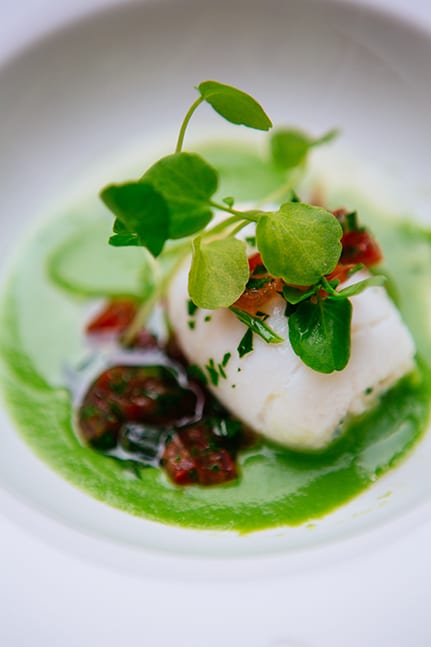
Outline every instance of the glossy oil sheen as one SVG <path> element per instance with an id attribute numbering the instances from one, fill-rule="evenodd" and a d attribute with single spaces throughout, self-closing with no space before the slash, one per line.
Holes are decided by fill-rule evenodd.
<path id="1" fill-rule="evenodd" d="M 385 395 L 377 408 L 351 423 L 344 436 L 327 451 L 318 455 L 297 454 L 266 442 L 240 455 L 240 480 L 222 486 L 177 488 L 170 483 L 162 471 L 154 468 L 139 468 L 139 477 L 127 467 L 82 445 L 73 426 L 73 410 L 67 377 L 89 354 L 82 331 L 91 299 L 106 294 L 138 294 L 147 271 L 141 249 L 107 249 L 110 221 L 94 197 L 79 207 L 61 214 L 38 231 L 22 252 L 3 295 L 0 326 L 1 373 L 6 399 L 18 430 L 35 452 L 58 473 L 96 498 L 132 514 L 167 523 L 199 528 L 230 529 L 245 532 L 276 526 L 300 524 L 323 516 L 362 492 L 382 474 L 397 463 L 417 441 L 426 428 L 429 414 L 431 345 L 429 328 L 423 326 L 431 285 L 431 247 L 429 234 L 414 225 L 387 220 L 365 205 L 361 213 L 361 219 L 371 222 L 385 253 L 385 266 L 396 289 L 395 298 L 416 339 L 421 368 Z M 241 194 L 247 187 L 233 183 L 226 175 L 227 195 Z M 268 171 L 265 176 L 265 193 L 280 181 L 275 172 Z M 245 152 L 235 158 L 252 169 L 256 158 Z M 224 179 L 223 160 L 234 159 L 219 151 L 217 161 Z M 255 182 L 253 199 L 259 199 L 259 185 Z"/>

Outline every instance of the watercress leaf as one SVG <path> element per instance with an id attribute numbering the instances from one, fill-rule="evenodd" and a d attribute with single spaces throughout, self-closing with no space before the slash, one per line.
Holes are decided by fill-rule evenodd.
<path id="1" fill-rule="evenodd" d="M 230 309 L 237 317 L 244 324 L 254 333 L 261 337 L 266 343 L 282 343 L 284 340 L 276 333 L 261 319 L 231 305 Z"/>
<path id="2" fill-rule="evenodd" d="M 160 253 L 168 237 L 169 223 L 169 212 L 168 207 L 162 195 L 150 184 L 146 182 L 130 182 L 120 185 L 109 185 L 101 191 L 101 198 L 107 207 L 113 212 L 117 219 L 116 230 L 120 233 L 128 232 L 137 236 L 140 245 L 145 246 L 155 257 Z M 121 222 L 124 228 L 119 230 L 119 225 L 117 221 Z"/>
<path id="3" fill-rule="evenodd" d="M 338 134 L 338 131 L 334 129 L 329 131 L 319 138 L 313 138 L 301 130 L 293 129 L 283 129 L 277 131 L 271 136 L 270 147 L 273 162 L 280 168 L 288 170 L 303 164 L 311 148 L 320 145 L 331 142 Z"/>
<path id="4" fill-rule="evenodd" d="M 215 309 L 221 307 L 228 307 L 240 297 L 244 290 L 249 277 L 249 267 L 246 252 L 246 246 L 245 242 L 229 237 L 225 239 L 219 239 L 207 242 L 198 235 L 193 242 L 193 251 L 192 262 L 189 277 L 189 293 L 194 303 L 199 307 L 209 309 Z"/>
<path id="5" fill-rule="evenodd" d="M 252 128 L 265 131 L 269 130 L 273 126 L 271 121 L 259 103 L 252 97 L 248 94 L 234 87 L 214 81 L 209 80 L 201 83 L 197 88 L 204 100 L 212 106 L 214 110 L 228 121 L 234 124 L 243 125 Z"/>
<path id="6" fill-rule="evenodd" d="M 140 241 L 137 235 L 132 233 L 124 232 L 125 233 L 120 233 L 112 235 L 109 239 L 109 244 L 115 247 L 132 246 L 141 246 Z"/>
<path id="7" fill-rule="evenodd" d="M 217 169 L 222 190 L 215 198 L 220 199 L 226 196 L 235 196 L 235 202 L 261 202 L 278 190 L 286 181 L 285 172 L 268 161 L 263 155 L 248 144 L 231 143 L 228 148 L 220 142 L 209 144 L 199 149 L 206 160 Z"/>
<path id="8" fill-rule="evenodd" d="M 281 206 L 279 212 L 268 212 L 259 218 L 256 229 L 257 246 L 262 256 L 263 261 L 270 274 L 284 279 L 286 283 L 295 285 L 308 286 L 318 282 L 322 276 L 330 273 L 335 267 L 339 259 L 342 247 L 340 241 L 342 234 L 342 228 L 333 215 L 324 209 L 299 202 L 290 202 Z"/>
<path id="9" fill-rule="evenodd" d="M 303 131 L 293 130 L 279 130 L 273 133 L 271 137 L 270 144 L 272 158 L 275 164 L 279 167 L 287 170 L 296 167 L 303 163 L 312 144 L 312 140 Z"/>
<path id="10" fill-rule="evenodd" d="M 382 275 L 375 275 L 344 288 L 337 292 L 338 297 L 345 298 L 349 298 L 358 294 L 359 294 L 367 288 L 374 286 L 381 286 L 386 282 L 386 277 Z"/>
<path id="11" fill-rule="evenodd" d="M 169 208 L 170 217 L 169 224 L 169 238 L 176 239 L 190 235 L 199 231 L 205 227 L 212 218 L 212 212 L 208 202 L 217 189 L 218 181 L 217 172 L 201 157 L 195 154 L 180 152 L 162 158 L 147 170 L 143 177 L 143 181 L 148 182 L 163 196 Z"/>
<path id="12" fill-rule="evenodd" d="M 291 286 L 283 285 L 283 296 L 288 303 L 295 305 L 307 299 L 315 294 L 319 286 L 313 286 L 308 290 L 301 290 L 297 288 Z"/>
<path id="13" fill-rule="evenodd" d="M 352 305 L 348 299 L 336 300 L 327 297 L 326 299 L 320 299 L 315 303 L 309 300 L 299 304 L 294 313 L 289 316 L 289 339 L 294 351 L 306 365 L 318 372 L 327 373 L 344 369 L 348 362 L 350 355 L 350 332 Z"/>

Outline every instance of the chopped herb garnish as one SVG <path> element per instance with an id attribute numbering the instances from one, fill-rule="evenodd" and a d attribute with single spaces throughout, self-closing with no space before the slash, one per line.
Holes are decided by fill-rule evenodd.
<path id="1" fill-rule="evenodd" d="M 196 322 L 193 320 L 189 320 L 188 322 L 188 326 L 191 330 L 195 329 Z"/>
<path id="2" fill-rule="evenodd" d="M 188 314 L 190 317 L 194 316 L 197 310 L 198 310 L 198 305 L 197 307 L 191 299 L 187 301 L 187 310 Z"/>
<path id="3" fill-rule="evenodd" d="M 218 368 L 220 376 L 221 377 L 224 379 L 226 379 L 227 376 L 225 372 L 224 368 L 222 364 L 218 364 Z"/>
<path id="4" fill-rule="evenodd" d="M 278 335 L 265 323 L 261 319 L 231 305 L 230 309 L 237 317 L 240 321 L 246 325 L 251 331 L 255 333 L 268 343 L 282 343 L 284 340 Z"/>
<path id="5" fill-rule="evenodd" d="M 205 316 L 204 321 L 205 322 L 210 322 L 212 318 L 210 315 L 206 315 L 208 316 Z"/>
<path id="6" fill-rule="evenodd" d="M 205 366 L 206 369 L 208 373 L 209 379 L 211 383 L 213 386 L 217 386 L 219 382 L 219 374 L 217 368 L 215 364 L 214 359 L 211 358 Z"/>
<path id="7" fill-rule="evenodd" d="M 227 352 L 223 357 L 222 361 L 221 363 L 223 367 L 226 367 L 231 357 L 231 353 L 229 352 Z"/>
<path id="8" fill-rule="evenodd" d="M 252 329 L 248 328 L 245 333 L 240 342 L 237 348 L 238 354 L 240 358 L 251 352 L 253 349 L 253 334 Z M 240 372 L 241 368 L 238 368 L 238 372 Z"/>

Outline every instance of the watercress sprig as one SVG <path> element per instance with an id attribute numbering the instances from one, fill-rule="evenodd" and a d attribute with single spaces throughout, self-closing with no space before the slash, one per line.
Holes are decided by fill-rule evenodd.
<path id="1" fill-rule="evenodd" d="M 155 162 L 139 179 L 106 186 L 101 193 L 102 200 L 115 216 L 110 244 L 116 246 L 143 246 L 156 258 L 163 259 L 173 241 L 178 241 L 181 258 L 190 251 L 192 255 L 188 286 L 190 297 L 197 307 L 212 309 L 228 307 L 249 329 L 241 346 L 241 354 L 251 351 L 251 335 L 257 334 L 270 344 L 284 341 L 259 318 L 248 314 L 233 306 L 245 289 L 250 277 L 246 243 L 235 237 L 249 223 L 255 223 L 255 244 L 270 275 L 284 280 L 282 294 L 292 311 L 289 318 L 289 336 L 293 349 L 311 368 L 323 372 L 342 369 L 348 360 L 349 352 L 351 305 L 348 298 L 369 286 L 379 284 L 380 279 L 373 277 L 337 292 L 337 284 L 326 278 L 336 267 L 341 255 L 343 228 L 334 215 L 322 208 L 301 202 L 291 186 L 293 168 L 303 168 L 308 152 L 314 147 L 332 140 L 337 131 L 331 131 L 314 140 L 298 130 L 283 130 L 276 132 L 271 141 L 272 163 L 286 172 L 286 182 L 276 193 L 289 198 L 277 209 L 242 210 L 234 208 L 235 198 L 228 195 L 220 204 L 214 199 L 219 183 L 218 172 L 197 153 L 183 151 L 185 136 L 191 118 L 201 104 L 206 103 L 225 119 L 234 124 L 265 131 L 272 127 L 271 121 L 259 103 L 248 94 L 231 86 L 214 81 L 205 81 L 196 86 L 199 96 L 187 111 L 180 128 L 175 151 Z M 147 315 L 149 307 L 147 303 L 128 332 L 128 339 Z M 209 227 L 216 211 L 224 211 L 227 215 L 224 220 Z M 162 283 L 165 290 L 167 276 Z"/>

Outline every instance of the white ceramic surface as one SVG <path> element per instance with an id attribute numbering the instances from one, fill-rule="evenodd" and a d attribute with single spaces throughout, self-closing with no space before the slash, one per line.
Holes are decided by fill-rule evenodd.
<path id="1" fill-rule="evenodd" d="M 192 86 L 204 78 L 215 78 L 243 87 L 262 99 L 274 121 L 295 123 L 318 133 L 336 124 L 343 127 L 342 147 L 382 183 L 382 201 L 395 191 L 403 207 L 410 198 L 419 216 L 426 219 L 430 186 L 428 158 L 431 140 L 428 114 L 431 96 L 431 37 L 418 27 L 350 2 L 247 0 L 212 3 L 192 0 L 124 3 L 67 26 L 32 45 L 0 67 L 1 123 L 0 183 L 2 194 L 2 234 L 0 246 L 3 273 L 17 240 L 52 208 L 115 177 L 128 163 L 133 167 L 146 151 L 175 136 L 179 120 L 190 101 Z M 143 598 L 152 644 L 169 645 L 175 634 L 174 626 L 164 624 L 163 601 L 182 628 L 188 607 L 180 595 L 180 581 L 193 580 L 186 592 L 205 618 L 205 603 L 195 594 L 197 585 L 212 606 L 221 604 L 233 643 L 270 647 L 344 644 L 349 626 L 343 621 L 343 633 L 337 633 L 325 595 L 329 589 L 334 604 L 346 604 L 341 590 L 364 590 L 370 581 L 365 606 L 386 590 L 377 574 L 388 578 L 397 566 L 403 586 L 420 571 L 399 565 L 418 546 L 425 549 L 430 509 L 431 437 L 407 461 L 358 499 L 318 523 L 314 529 L 298 528 L 239 536 L 174 529 L 135 519 L 95 502 L 60 479 L 33 456 L 3 418 L 0 437 L 0 501 L 6 550 L 13 551 L 17 544 L 34 556 L 34 563 L 20 555 L 33 577 L 26 594 L 13 587 L 12 562 L 4 559 L 5 581 L 12 589 L 0 588 L 4 600 L 25 600 L 25 610 L 35 622 L 41 602 L 36 599 L 39 590 L 63 618 L 67 616 L 44 579 L 61 589 L 63 598 L 73 604 L 63 578 L 53 574 L 51 560 L 71 579 L 82 624 L 78 632 L 59 634 L 57 621 L 43 623 L 44 646 L 62 638 L 63 644 L 114 644 L 121 635 L 119 624 L 113 631 L 93 632 L 76 577 L 86 575 L 108 610 L 115 608 L 107 590 L 127 591 L 128 604 L 137 613 L 136 594 Z M 18 624 L 18 614 L 13 610 L 0 630 L 5 646 L 27 645 L 30 634 Z M 400 636 L 400 615 L 390 624 L 383 607 L 380 642 L 351 638 L 349 644 L 408 644 L 384 641 Z M 421 645 L 426 635 L 421 604 L 410 617 Z M 204 112 L 195 121 L 198 133 L 214 127 L 214 116 Z M 235 583 L 244 623 L 233 612 L 236 596 L 222 584 L 227 580 Z M 321 625 L 320 632 L 307 621 L 307 594 Z M 136 615 L 122 626 L 125 635 L 137 636 L 139 625 Z M 353 628 L 356 608 L 352 601 L 343 611 Z M 205 644 L 218 644 L 223 633 L 216 629 Z M 149 589 L 128 576 L 153 580 Z M 425 580 L 418 578 L 416 591 L 426 594 Z M 280 598 L 284 595 L 293 612 L 287 616 Z M 102 609 L 97 605 L 93 615 L 103 624 Z M 195 633 L 184 644 L 202 644 Z M 365 618 L 366 637 L 376 636 Z M 393 540 L 405 541 L 395 549 Z M 264 623 L 257 625 L 259 610 Z M 268 586 L 267 578 L 277 578 Z"/>

